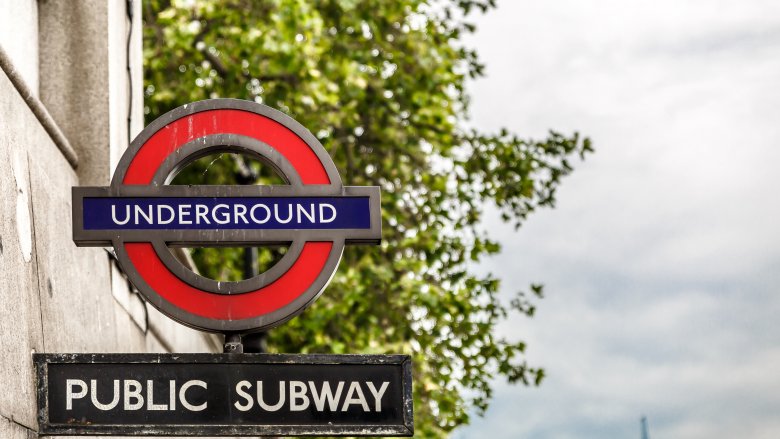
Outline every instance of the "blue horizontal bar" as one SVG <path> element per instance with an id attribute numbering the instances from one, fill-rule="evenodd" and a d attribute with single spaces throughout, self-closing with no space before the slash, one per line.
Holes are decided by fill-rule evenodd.
<path id="1" fill-rule="evenodd" d="M 194 230 L 247 229 L 370 229 L 371 219 L 368 197 L 329 197 L 132 197 L 84 197 L 83 202 L 83 227 L 87 230 Z"/>

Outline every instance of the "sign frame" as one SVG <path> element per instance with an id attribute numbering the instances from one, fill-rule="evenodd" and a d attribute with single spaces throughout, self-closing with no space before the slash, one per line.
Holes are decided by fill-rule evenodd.
<path id="1" fill-rule="evenodd" d="M 36 382 L 39 434 L 43 436 L 64 435 L 196 436 L 316 436 L 320 435 L 345 436 L 414 436 L 411 357 L 407 355 L 309 354 L 95 354 L 42 354 L 34 353 L 33 358 L 36 375 Z M 372 423 L 341 425 L 269 425 L 207 424 L 203 425 L 183 424 L 113 424 L 109 425 L 49 423 L 48 378 L 48 367 L 53 364 L 213 364 L 251 364 L 274 365 L 280 367 L 288 365 L 395 365 L 401 369 L 402 424 L 378 425 Z"/>
<path id="2" fill-rule="evenodd" d="M 187 104 L 170 111 L 149 124 L 136 138 L 120 158 L 109 187 L 73 187 L 72 192 L 73 239 L 77 246 L 113 246 L 120 267 L 145 300 L 168 317 L 184 325 L 203 331 L 228 334 L 246 334 L 276 327 L 301 313 L 320 296 L 335 273 L 346 244 L 379 244 L 382 236 L 380 188 L 376 186 L 345 186 L 331 157 L 315 136 L 291 117 L 275 109 L 255 102 L 235 99 L 211 99 Z M 228 227 L 206 230 L 84 229 L 84 200 L 88 198 L 166 197 L 203 197 L 216 199 L 220 197 L 289 198 L 316 197 L 367 198 L 369 219 L 367 228 L 335 228 L 237 229 Z M 186 267 L 169 249 L 176 246 L 245 246 L 289 244 L 288 251 L 272 268 L 249 279 L 237 281 L 218 281 L 202 276 Z M 193 161 L 211 154 L 226 152 L 251 156 L 272 167 L 289 184 L 276 186 L 169 186 L 176 173 Z"/>

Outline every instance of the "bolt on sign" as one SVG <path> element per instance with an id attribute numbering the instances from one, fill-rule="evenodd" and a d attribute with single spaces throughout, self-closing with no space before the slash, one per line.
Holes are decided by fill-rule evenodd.
<path id="1" fill-rule="evenodd" d="M 139 134 L 120 160 L 109 187 L 73 187 L 73 241 L 79 246 L 113 246 L 121 268 L 146 301 L 177 322 L 201 330 L 235 336 L 276 327 L 297 315 L 316 300 L 334 274 L 346 244 L 379 244 L 381 237 L 380 188 L 344 185 L 330 156 L 310 132 L 287 115 L 258 103 L 229 99 L 215 99 L 186 104 L 156 119 Z M 232 353 L 171 355 L 117 354 L 36 354 L 40 430 L 42 434 L 164 435 L 413 435 L 410 357 L 397 355 L 281 355 Z M 288 244 L 289 248 L 279 262 L 261 275 L 235 282 L 221 282 L 203 277 L 183 265 L 170 251 L 172 246 L 256 246 Z M 246 154 L 271 166 L 288 184 L 275 186 L 190 186 L 168 185 L 179 171 L 200 157 L 223 152 Z"/>

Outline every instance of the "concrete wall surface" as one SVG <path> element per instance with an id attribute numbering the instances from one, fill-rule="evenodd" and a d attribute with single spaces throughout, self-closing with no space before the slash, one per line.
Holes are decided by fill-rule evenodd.
<path id="1" fill-rule="evenodd" d="M 0 438 L 37 438 L 36 402 L 31 354 L 37 352 L 212 352 L 221 349 L 219 338 L 182 327 L 146 305 L 132 289 L 105 248 L 77 248 L 72 241 L 71 187 L 81 185 L 109 185 L 112 166 L 127 146 L 129 136 L 142 129 L 142 75 L 140 59 L 140 1 L 133 2 L 135 22 L 131 24 L 126 13 L 124 0 L 0 0 L 0 305 Z M 126 48 L 130 25 L 134 26 L 129 57 Z M 127 74 L 128 57 L 132 74 Z M 128 103 L 132 92 L 134 105 Z"/>
<path id="2" fill-rule="evenodd" d="M 16 68 L 29 86 L 32 92 L 37 96 L 39 76 L 38 67 L 39 63 L 38 52 L 38 2 L 34 0 L 0 0 L 0 42 Z"/>

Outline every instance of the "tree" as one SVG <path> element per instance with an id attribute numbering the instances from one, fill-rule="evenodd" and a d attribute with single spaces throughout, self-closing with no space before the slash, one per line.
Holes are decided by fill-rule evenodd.
<path id="1" fill-rule="evenodd" d="M 204 0 L 176 1 L 153 0 L 144 3 L 145 112 L 149 121 L 184 102 L 226 96 L 258 101 L 284 111 L 310 129 L 329 151 L 347 184 L 382 186 L 383 240 L 381 247 L 350 247 L 324 296 L 299 317 L 269 333 L 270 349 L 283 352 L 404 353 L 413 355 L 416 430 L 421 436 L 441 437 L 468 421 L 472 406 L 484 411 L 491 396 L 491 378 L 502 375 L 510 382 L 539 385 L 544 370 L 526 365 L 523 341 L 499 339 L 493 327 L 511 312 L 534 315 L 533 296 L 522 293 L 508 305 L 498 300 L 499 279 L 472 274 L 468 265 L 501 250 L 479 225 L 486 205 L 493 204 L 517 226 L 538 207 L 553 206 L 560 179 L 572 170 L 571 160 L 592 151 L 589 140 L 553 132 L 544 140 L 526 140 L 506 130 L 489 135 L 467 127 L 468 96 L 465 91 L 466 81 L 484 74 L 476 53 L 461 43 L 461 37 L 475 28 L 467 21 L 473 10 L 487 11 L 495 0 L 317 0 Z M 217 157 L 196 163 L 177 178 L 181 182 L 201 182 L 205 172 L 213 183 L 235 184 L 248 175 L 251 181 L 265 183 L 275 178 L 269 170 L 233 157 Z M 194 256 L 205 275 L 233 279 L 240 277 L 241 250 L 195 249 Z M 261 260 L 271 264 L 279 252 L 265 251 Z M 532 294 L 541 297 L 542 286 L 531 285 Z"/>

